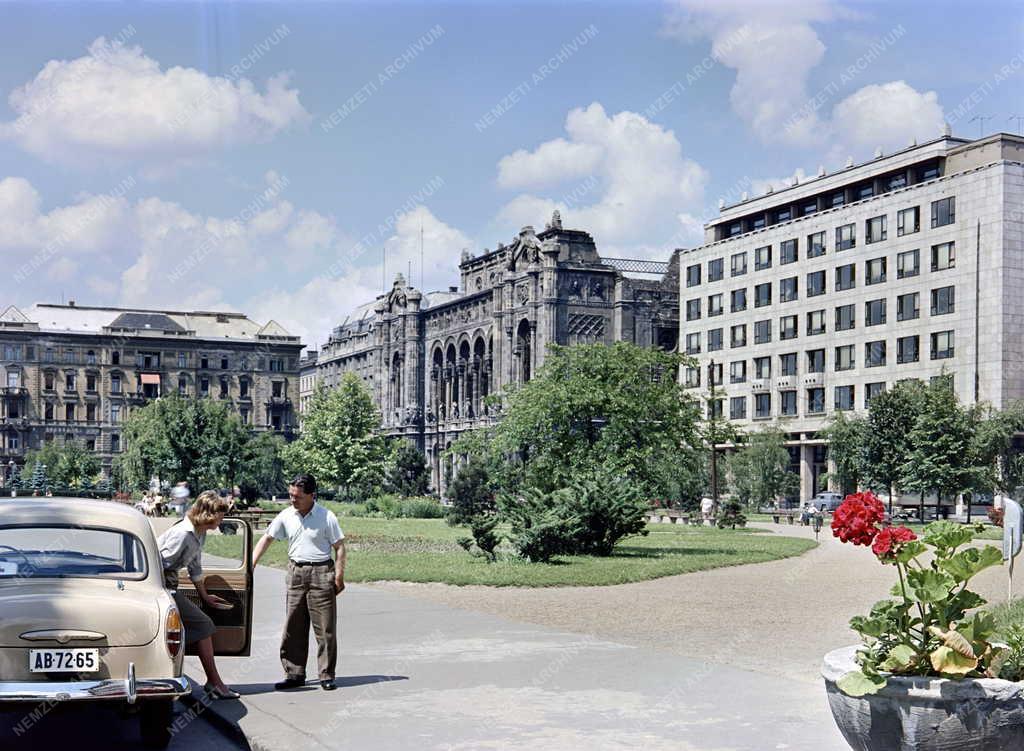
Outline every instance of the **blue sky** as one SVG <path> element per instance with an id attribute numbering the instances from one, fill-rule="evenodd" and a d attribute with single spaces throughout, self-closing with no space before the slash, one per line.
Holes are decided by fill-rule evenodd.
<path id="1" fill-rule="evenodd" d="M 977 114 L 992 116 L 984 130 L 1017 130 L 1010 115 L 1024 115 L 1024 14 L 1016 3 L 840 3 L 812 0 L 785 3 L 679 0 L 675 2 L 531 3 L 404 3 L 4 4 L 0 62 L 0 247 L 13 271 L 0 281 L 0 304 L 74 299 L 86 303 L 240 309 L 259 319 L 274 318 L 314 343 L 382 286 L 382 247 L 388 247 L 388 276 L 413 262 L 416 285 L 422 227 L 428 290 L 456 283 L 458 254 L 508 242 L 523 223 L 541 225 L 557 207 L 567 225 L 590 231 L 607 255 L 666 258 L 673 247 L 695 244 L 722 195 L 732 200 L 799 175 L 936 136 L 947 119 L 957 135 L 978 135 Z M 978 102 L 959 107 L 975 91 Z"/>

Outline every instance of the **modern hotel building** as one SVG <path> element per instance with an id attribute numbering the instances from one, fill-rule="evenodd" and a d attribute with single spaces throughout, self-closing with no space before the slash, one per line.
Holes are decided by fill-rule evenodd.
<path id="1" fill-rule="evenodd" d="M 1000 134 L 973 141 L 946 136 L 788 187 L 721 208 L 719 218 L 706 225 L 704 245 L 680 251 L 680 347 L 700 362 L 681 376 L 707 399 L 710 376 L 721 399 L 712 406 L 747 432 L 771 422 L 789 433 L 793 469 L 801 476 L 800 501 L 818 492 L 826 465 L 825 441 L 818 435 L 836 410 L 863 411 L 872 397 L 904 379 L 928 379 L 947 374 L 963 404 L 988 402 L 998 408 L 1024 394 L 1024 137 Z"/>

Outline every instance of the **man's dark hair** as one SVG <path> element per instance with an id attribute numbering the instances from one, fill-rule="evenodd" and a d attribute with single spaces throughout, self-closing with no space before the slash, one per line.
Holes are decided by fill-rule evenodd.
<path id="1" fill-rule="evenodd" d="M 289 484 L 298 488 L 305 494 L 311 495 L 315 495 L 317 491 L 317 486 L 315 478 L 310 474 L 296 474 Z"/>

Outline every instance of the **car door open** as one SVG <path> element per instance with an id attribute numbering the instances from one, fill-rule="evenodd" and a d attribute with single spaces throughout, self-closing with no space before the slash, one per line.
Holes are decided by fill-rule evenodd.
<path id="1" fill-rule="evenodd" d="M 252 528 L 245 520 L 226 517 L 220 527 L 207 533 L 203 553 L 202 565 L 207 593 L 221 597 L 233 606 L 229 609 L 216 609 L 201 601 L 195 588 L 184 569 L 179 573 L 180 591 L 203 610 L 213 621 L 217 629 L 213 637 L 214 653 L 219 656 L 249 656 L 251 647 L 253 566 L 252 561 Z M 195 654 L 193 645 L 186 649 L 186 654 Z"/>

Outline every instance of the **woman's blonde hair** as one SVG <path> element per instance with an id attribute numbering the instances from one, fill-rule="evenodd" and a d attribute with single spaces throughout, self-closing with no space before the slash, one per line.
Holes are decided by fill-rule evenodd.
<path id="1" fill-rule="evenodd" d="M 225 513 L 230 509 L 227 501 L 219 496 L 216 491 L 208 490 L 201 493 L 188 511 L 187 516 L 194 525 L 207 525 L 215 522 L 217 516 Z"/>

